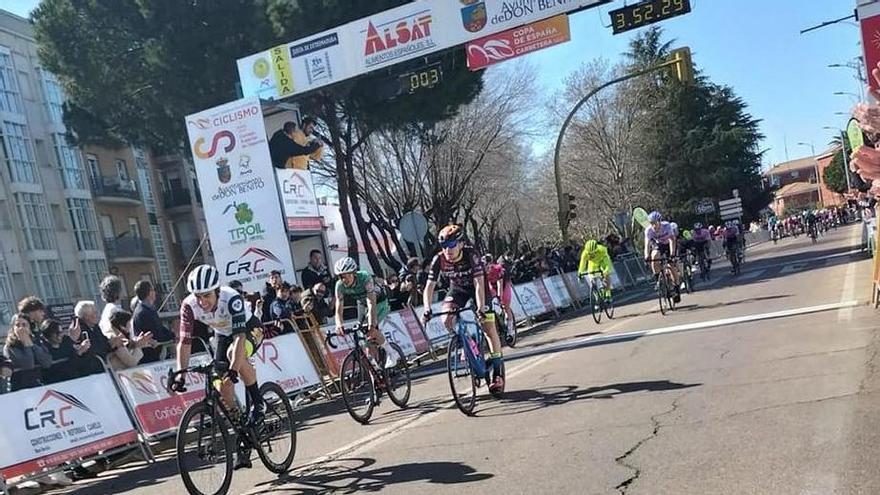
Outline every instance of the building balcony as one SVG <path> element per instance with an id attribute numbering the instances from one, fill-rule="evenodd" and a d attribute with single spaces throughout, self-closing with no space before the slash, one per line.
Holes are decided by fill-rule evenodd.
<path id="1" fill-rule="evenodd" d="M 106 255 L 110 261 L 117 263 L 148 263 L 154 261 L 154 256 L 151 244 L 148 240 L 142 238 L 130 237 L 119 237 L 121 238 L 109 239 L 104 239 Z"/>
<path id="2" fill-rule="evenodd" d="M 203 250 L 199 248 L 200 240 L 196 239 L 182 239 L 173 245 L 174 253 L 183 265 L 187 264 L 192 257 L 194 261 L 201 262 L 205 261 Z M 207 248 L 207 242 L 206 244 L 202 248 Z"/>
<path id="3" fill-rule="evenodd" d="M 141 197 L 134 180 L 122 180 L 117 177 L 91 177 L 91 183 L 92 191 L 96 201 L 115 204 L 141 205 Z"/>
<path id="4" fill-rule="evenodd" d="M 171 210 L 181 208 L 189 209 L 192 205 L 191 198 L 191 194 L 188 189 L 180 188 L 176 188 L 174 189 L 166 190 L 163 195 L 163 203 L 166 210 Z"/>

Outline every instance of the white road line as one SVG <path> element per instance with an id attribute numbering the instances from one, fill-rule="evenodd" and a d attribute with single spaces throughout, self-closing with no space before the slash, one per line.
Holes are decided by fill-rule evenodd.
<path id="1" fill-rule="evenodd" d="M 850 262 L 847 267 L 844 279 L 844 283 L 840 301 L 852 300 L 856 295 L 855 283 L 857 263 L 853 262 Z M 853 311 L 852 307 L 839 309 L 837 317 L 838 321 L 849 321 L 852 319 Z M 854 243 L 856 242 L 860 234 L 858 230 L 854 230 L 852 235 L 850 241 Z"/>

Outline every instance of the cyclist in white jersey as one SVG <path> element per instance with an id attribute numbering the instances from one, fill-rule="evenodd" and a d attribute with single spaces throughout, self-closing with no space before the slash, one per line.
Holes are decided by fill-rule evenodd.
<path id="1" fill-rule="evenodd" d="M 179 339 L 177 349 L 177 370 L 186 369 L 189 365 L 193 335 L 206 334 L 208 329 L 214 330 L 214 361 L 216 370 L 224 377 L 218 388 L 228 410 L 236 414 L 238 410 L 235 402 L 233 377 L 237 374 L 244 382 L 247 395 L 252 405 L 249 421 L 253 424 L 260 423 L 264 414 L 264 406 L 257 381 L 256 371 L 248 360 L 262 341 L 262 325 L 250 312 L 240 294 L 232 288 L 220 285 L 218 271 L 211 265 L 201 265 L 190 272 L 187 283 L 190 294 L 183 301 L 180 311 Z M 249 450 L 239 447 L 235 468 L 251 467 Z M 180 374 L 172 387 L 175 392 L 184 390 L 184 374 Z"/>
<path id="2" fill-rule="evenodd" d="M 669 267 L 676 289 L 675 301 L 680 303 L 680 278 L 676 263 L 671 260 L 672 256 L 677 252 L 677 236 L 672 223 L 662 221 L 662 215 L 657 211 L 652 211 L 648 217 L 650 224 L 645 230 L 645 242 L 644 253 L 645 261 L 650 265 L 656 280 L 659 276 L 660 268 L 660 259 L 664 256 L 670 260 Z"/>

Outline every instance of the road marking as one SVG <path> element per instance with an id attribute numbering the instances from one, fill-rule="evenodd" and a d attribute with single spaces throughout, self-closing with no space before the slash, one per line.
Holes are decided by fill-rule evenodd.
<path id="1" fill-rule="evenodd" d="M 810 262 L 806 261 L 798 262 L 785 265 L 780 271 L 780 275 L 784 275 L 804 270 L 810 266 Z"/>
<path id="2" fill-rule="evenodd" d="M 855 284 L 857 262 L 850 262 L 847 267 L 844 280 L 843 290 L 841 296 L 841 302 L 853 299 L 856 291 Z M 848 321 L 852 320 L 853 310 L 852 306 L 851 307 L 843 308 L 838 311 L 838 321 Z M 850 240 L 853 243 L 857 241 L 860 233 L 858 230 L 854 230 Z"/>
<path id="3" fill-rule="evenodd" d="M 752 270 L 738 276 L 736 280 L 746 280 L 759 277 L 760 276 L 767 272 L 767 269 L 759 269 L 757 270 Z"/>

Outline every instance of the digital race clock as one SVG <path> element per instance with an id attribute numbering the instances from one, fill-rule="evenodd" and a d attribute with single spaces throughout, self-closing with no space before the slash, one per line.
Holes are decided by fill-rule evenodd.
<path id="1" fill-rule="evenodd" d="M 610 12 L 613 34 L 618 34 L 691 12 L 690 0 L 649 0 L 635 4 L 626 6 Z"/>

